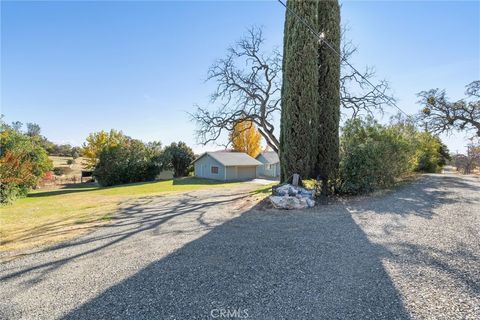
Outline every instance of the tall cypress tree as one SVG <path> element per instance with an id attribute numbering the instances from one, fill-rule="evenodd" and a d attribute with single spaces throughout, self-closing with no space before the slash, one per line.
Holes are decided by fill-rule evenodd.
<path id="1" fill-rule="evenodd" d="M 338 54 L 340 50 L 340 11 L 338 0 L 311 1 L 288 1 L 285 23 L 284 38 L 281 133 L 280 140 L 281 178 L 283 182 L 294 173 L 298 173 L 304 178 L 320 178 L 324 183 L 324 187 L 337 168 L 339 160 L 340 79 L 340 58 Z M 319 33 L 323 33 L 326 40 L 336 53 L 324 43 L 319 45 L 318 40 L 299 18 L 295 16 L 292 12 L 299 16 Z"/>
<path id="2" fill-rule="evenodd" d="M 318 48 L 318 69 L 319 73 L 318 84 L 319 97 L 316 123 L 317 123 L 318 146 L 316 147 L 317 155 L 315 173 L 323 182 L 324 187 L 323 192 L 326 192 L 327 181 L 331 177 L 338 166 L 339 158 L 339 131 L 340 109 L 340 55 L 340 40 L 341 36 L 340 23 L 340 8 L 337 0 L 324 0 L 318 2 L 317 29 L 319 33 L 323 33 L 325 39 L 328 43 L 337 53 L 336 53 L 324 43 L 320 44 Z"/>
<path id="3" fill-rule="evenodd" d="M 318 110 L 319 100 L 319 92 L 318 87 L 319 79 L 318 56 L 318 41 L 301 21 L 287 10 L 286 14 L 284 35 L 283 72 L 280 146 L 281 172 L 281 180 L 285 181 L 294 173 L 299 173 L 303 179 L 314 176 L 316 168 L 318 143 L 318 131 L 316 127 L 316 122 L 319 118 Z M 287 1 L 287 8 L 296 13 L 312 26 L 317 26 L 317 1 Z"/>

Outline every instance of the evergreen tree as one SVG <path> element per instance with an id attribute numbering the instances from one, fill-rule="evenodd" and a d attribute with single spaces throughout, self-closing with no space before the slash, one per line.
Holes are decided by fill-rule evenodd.
<path id="1" fill-rule="evenodd" d="M 303 179 L 314 176 L 316 167 L 318 139 L 317 122 L 319 117 L 317 113 L 319 102 L 319 92 L 318 87 L 319 79 L 318 56 L 318 40 L 299 19 L 287 11 L 286 14 L 284 34 L 283 72 L 281 125 L 280 144 L 281 174 L 281 180 L 285 181 L 294 173 L 299 173 Z M 287 1 L 288 10 L 295 12 L 309 24 L 313 26 L 317 26 L 317 1 Z"/>
<path id="2" fill-rule="evenodd" d="M 323 35 L 325 40 L 337 53 L 330 48 L 324 43 L 320 44 L 318 48 L 318 69 L 319 73 L 318 84 L 319 99 L 317 112 L 316 127 L 318 139 L 318 144 L 315 150 L 317 152 L 316 159 L 315 175 L 323 181 L 323 191 L 326 192 L 327 181 L 337 169 L 339 161 L 339 131 L 340 109 L 340 56 L 339 58 L 341 33 L 340 26 L 340 8 L 337 0 L 318 1 L 317 29 L 318 33 Z"/>
<path id="3" fill-rule="evenodd" d="M 280 152 L 282 175 L 282 181 L 286 180 L 294 173 L 298 173 L 304 178 L 320 178 L 324 183 L 324 187 L 338 166 L 340 102 L 340 57 L 324 43 L 319 44 L 318 40 L 301 20 L 291 12 L 294 12 L 317 31 L 339 54 L 340 50 L 340 8 L 337 0 L 327 1 L 291 1 L 287 2 L 288 9 L 286 13 L 284 40 L 281 134 Z"/>

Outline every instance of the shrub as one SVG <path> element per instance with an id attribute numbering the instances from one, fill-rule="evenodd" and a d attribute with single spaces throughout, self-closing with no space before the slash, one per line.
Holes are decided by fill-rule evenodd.
<path id="1" fill-rule="evenodd" d="M 100 185 L 107 186 L 134 182 L 151 181 L 159 174 L 162 168 L 158 151 L 153 150 L 140 141 L 132 139 L 128 139 L 117 145 L 105 147 L 99 154 L 99 160 L 95 168 L 93 175 Z"/>
<path id="2" fill-rule="evenodd" d="M 393 126 L 383 126 L 370 118 L 365 120 L 357 119 L 348 121 L 343 128 L 340 143 L 341 160 L 339 166 L 337 190 L 342 193 L 351 194 L 357 194 L 369 192 L 378 189 L 392 186 L 396 180 L 411 171 L 411 165 L 409 160 L 413 152 L 413 148 L 405 132 L 402 128 Z"/>
<path id="3" fill-rule="evenodd" d="M 416 149 L 412 159 L 413 166 L 415 171 L 433 173 L 440 172 L 442 168 L 450 158 L 447 147 L 443 144 L 439 138 L 427 132 L 421 132 L 416 135 L 415 144 Z"/>
<path id="4" fill-rule="evenodd" d="M 0 203 L 7 203 L 12 202 L 15 198 L 26 195 L 29 189 L 36 186 L 41 177 L 52 168 L 52 162 L 49 158 L 45 150 L 38 142 L 35 136 L 29 136 L 11 128 L 2 122 L 0 125 L 1 129 L 0 136 L 0 144 L 2 148 L 0 156 Z"/>
<path id="5" fill-rule="evenodd" d="M 74 171 L 71 168 L 67 167 L 56 167 L 53 169 L 53 173 L 58 176 L 67 175 Z"/>
<path id="6" fill-rule="evenodd" d="M 69 159 L 66 161 L 67 165 L 71 165 L 74 164 L 74 160 L 73 159 Z"/>

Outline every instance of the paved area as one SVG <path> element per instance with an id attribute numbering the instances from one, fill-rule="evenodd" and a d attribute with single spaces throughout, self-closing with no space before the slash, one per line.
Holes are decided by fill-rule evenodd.
<path id="1" fill-rule="evenodd" d="M 147 198 L 127 206 L 117 215 L 112 223 L 92 233 L 54 248 L 0 265 L 0 319 L 206 319 L 210 318 L 295 319 L 480 319 L 480 242 L 478 238 L 480 227 L 480 178 L 447 174 L 426 176 L 416 182 L 380 196 L 361 198 L 319 207 L 311 210 L 291 211 L 265 210 L 253 207 L 247 202 L 248 188 L 193 192 L 187 195 Z"/>

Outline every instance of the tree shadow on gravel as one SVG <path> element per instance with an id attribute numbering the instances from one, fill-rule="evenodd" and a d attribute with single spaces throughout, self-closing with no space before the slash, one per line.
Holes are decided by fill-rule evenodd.
<path id="1" fill-rule="evenodd" d="M 371 211 L 380 214 L 393 214 L 404 217 L 410 215 L 414 215 L 429 219 L 433 218 L 434 212 L 434 208 L 447 204 L 454 204 L 459 202 L 468 203 L 471 201 L 467 198 L 458 198 L 458 194 L 452 191 L 453 188 L 458 189 L 465 193 L 480 192 L 480 188 L 478 184 L 471 183 L 471 181 L 453 176 L 445 176 L 432 174 L 423 176 L 416 181 L 397 188 L 380 197 L 362 199 L 358 201 L 352 201 L 346 205 L 351 208 L 353 212 L 366 212 Z M 376 201 L 381 198 L 384 201 Z"/>
<path id="2" fill-rule="evenodd" d="M 353 220 L 350 213 L 339 205 L 321 207 L 315 210 L 293 211 L 260 210 L 253 208 L 240 216 L 214 228 L 204 236 L 189 243 L 163 259 L 152 263 L 131 277 L 111 287 L 97 297 L 68 314 L 65 319 L 129 318 L 142 319 L 190 319 L 215 317 L 224 309 L 254 319 L 351 319 L 355 318 L 396 319 L 405 319 L 409 317 L 396 290 L 382 264 L 381 257 L 388 253 L 381 247 L 373 245 Z"/>
<path id="3" fill-rule="evenodd" d="M 435 206 L 463 201 L 452 197 L 447 187 L 455 183 L 455 188 L 471 188 L 470 182 L 453 180 L 444 182 L 433 175 L 381 197 L 350 202 L 347 206 L 340 203 L 318 207 L 312 210 L 292 211 L 262 210 L 256 207 L 218 226 L 210 225 L 203 215 L 215 206 L 231 204 L 249 195 L 243 194 L 226 199 L 221 197 L 222 191 L 215 192 L 218 196 L 215 200 L 207 201 L 187 196 L 170 199 L 159 207 L 152 198 L 125 208 L 111 224 L 90 235 L 55 247 L 59 252 L 57 260 L 37 264 L 3 276 L 0 280 L 11 280 L 29 273 L 39 280 L 56 269 L 77 259 L 108 250 L 138 234 L 151 234 L 153 241 L 159 241 L 154 236 L 161 234 L 163 224 L 176 217 L 192 213 L 200 226 L 210 232 L 188 243 L 171 254 L 147 265 L 135 274 L 110 287 L 88 302 L 71 311 L 64 319 L 106 319 L 113 318 L 156 319 L 179 319 L 210 318 L 225 309 L 255 319 L 408 319 L 409 315 L 396 288 L 383 266 L 383 259 L 395 259 L 395 255 L 385 246 L 372 243 L 352 217 L 352 211 L 380 214 L 393 213 L 400 219 L 409 215 L 416 215 L 427 219 L 432 217 Z M 62 250 L 69 250 L 67 254 L 61 254 Z"/>
<path id="4" fill-rule="evenodd" d="M 357 215 L 358 220 L 372 219 L 371 213 L 375 214 L 390 215 L 389 219 L 382 224 L 381 230 L 377 229 L 374 236 L 384 248 L 391 253 L 386 256 L 400 266 L 411 268 L 430 268 L 452 280 L 457 287 L 476 296 L 480 296 L 480 285 L 478 277 L 480 269 L 480 255 L 477 247 L 467 239 L 478 239 L 478 226 L 473 215 L 462 211 L 463 206 L 467 206 L 471 210 L 480 204 L 480 193 L 480 178 L 472 176 L 444 175 L 433 174 L 424 176 L 419 180 L 398 189 L 382 197 L 383 201 L 365 201 L 353 202 L 348 205 L 349 211 Z M 432 227 L 423 232 L 432 232 L 434 225 L 447 233 L 449 228 L 453 228 L 457 234 L 450 234 L 450 245 L 447 250 L 440 245 L 436 245 L 435 240 L 429 242 L 417 240 L 421 235 L 412 238 L 404 237 L 402 232 L 407 228 L 412 233 L 412 226 L 406 224 L 405 218 L 412 215 L 425 219 L 433 219 L 437 217 L 436 209 L 444 205 L 456 205 L 445 210 L 435 223 L 428 224 Z M 436 233 L 437 241 L 441 243 L 444 236 L 440 233 Z"/>
<path id="5" fill-rule="evenodd" d="M 137 235 L 147 232 L 157 233 L 161 226 L 174 218 L 194 212 L 200 216 L 212 206 L 225 205 L 246 198 L 249 194 L 242 194 L 224 199 L 221 192 L 217 192 L 218 200 L 206 201 L 199 201 L 195 196 L 183 195 L 181 199 L 174 198 L 162 202 L 160 207 L 155 202 L 155 197 L 147 197 L 138 199 L 134 202 L 125 205 L 118 214 L 111 218 L 111 223 L 99 226 L 96 231 L 76 239 L 58 244 L 35 252 L 33 254 L 57 252 L 59 258 L 43 263 L 32 263 L 21 269 L 10 272 L 0 272 L 0 281 L 14 280 L 28 274 L 26 282 L 33 284 L 42 281 L 43 277 L 69 263 L 96 253 L 100 253 L 124 242 Z M 210 227 L 204 223 L 203 227 Z"/>

